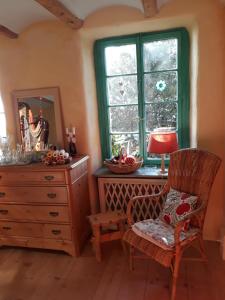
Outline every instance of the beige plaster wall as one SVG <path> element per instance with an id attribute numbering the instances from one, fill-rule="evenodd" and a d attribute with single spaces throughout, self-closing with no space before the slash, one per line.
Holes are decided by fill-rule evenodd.
<path id="1" fill-rule="evenodd" d="M 45 23 L 35 24 L 22 33 L 18 40 L 11 40 L 0 35 L 0 91 L 5 107 L 7 118 L 7 130 L 10 135 L 15 135 L 15 121 L 12 104 L 11 93 L 13 90 L 59 86 L 61 95 L 62 105 L 64 120 L 66 126 L 73 125 L 77 127 L 77 138 L 79 142 L 78 148 L 79 152 L 84 153 L 87 148 L 87 134 L 85 104 L 83 90 L 82 67 L 80 40 L 79 32 L 70 29 L 58 22 L 47 22 Z"/>
<path id="2" fill-rule="evenodd" d="M 191 37 L 191 117 L 190 121 L 191 127 L 191 143 L 193 147 L 197 146 L 204 149 L 214 152 L 223 158 L 223 164 L 216 179 L 209 205 L 204 234 L 205 238 L 212 239 L 219 239 L 219 232 L 224 220 L 224 158 L 225 150 L 224 143 L 225 139 L 224 108 L 224 77 L 225 71 L 222 67 L 225 59 L 224 42 L 225 44 L 224 25 L 225 8 L 217 1 L 209 0 L 188 1 L 186 0 L 175 0 L 164 6 L 158 15 L 154 19 L 143 20 L 141 13 L 135 10 L 122 7 L 118 8 L 114 7 L 104 9 L 88 17 L 84 27 L 81 31 L 83 55 L 84 77 L 93 86 L 88 86 L 88 95 L 86 98 L 89 103 L 96 98 L 95 83 L 93 68 L 93 44 L 96 39 L 110 36 L 114 36 L 138 32 L 151 31 L 184 26 L 188 29 Z M 88 117 L 90 123 L 95 125 L 97 112 L 96 99 L 94 102 L 96 113 L 93 115 L 93 103 L 92 101 L 91 112 Z M 94 157 L 100 159 L 99 146 L 92 150 Z M 99 145 L 99 138 L 93 135 L 89 137 L 91 142 L 97 141 Z M 97 160 L 92 165 L 98 165 Z M 95 133 L 98 132 L 96 127 Z"/>
<path id="3" fill-rule="evenodd" d="M 60 86 L 65 125 L 74 124 L 77 128 L 78 151 L 82 153 L 87 153 L 91 156 L 90 163 L 90 186 L 92 207 L 95 211 L 97 195 L 95 180 L 92 175 L 93 171 L 101 164 L 101 155 L 98 122 L 93 56 L 93 44 L 95 40 L 101 38 L 138 32 L 151 31 L 184 26 L 189 30 L 191 38 L 191 136 L 192 144 L 216 153 L 224 158 L 225 126 L 224 122 L 225 70 L 225 8 L 216 0 L 173 0 L 162 8 L 159 14 L 151 19 L 144 19 L 143 15 L 136 9 L 125 7 L 112 7 L 101 10 L 89 16 L 85 21 L 84 27 L 78 31 L 74 31 L 59 22 L 47 22 L 33 25 L 21 34 L 18 40 L 10 40 L 0 35 L 0 90 L 5 106 L 8 121 L 7 126 L 9 134 L 15 134 L 15 125 L 10 94 L 12 90 L 53 86 Z M 206 221 L 205 232 L 205 239 L 218 239 L 221 226 L 224 220 L 224 166 L 220 170 L 214 186 Z"/>

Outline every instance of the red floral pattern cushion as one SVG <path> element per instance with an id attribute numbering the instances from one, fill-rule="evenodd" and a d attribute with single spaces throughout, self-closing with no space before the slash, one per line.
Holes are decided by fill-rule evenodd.
<path id="1" fill-rule="evenodd" d="M 192 195 L 182 192 L 180 192 L 171 188 L 167 196 L 165 204 L 163 209 L 161 213 L 160 214 L 159 218 L 166 223 L 174 226 L 180 221 L 184 219 L 184 218 L 187 214 L 192 212 L 196 207 L 198 197 L 194 195 Z M 188 227 L 188 221 L 186 225 L 185 227 Z"/>

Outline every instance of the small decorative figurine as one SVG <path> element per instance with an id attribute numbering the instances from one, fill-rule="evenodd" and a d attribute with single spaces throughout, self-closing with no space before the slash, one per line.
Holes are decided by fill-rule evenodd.
<path id="1" fill-rule="evenodd" d="M 66 129 L 66 135 L 68 143 L 69 149 L 69 153 L 71 157 L 72 155 L 72 157 L 76 155 L 77 154 L 76 143 L 75 131 L 75 127 L 72 127 L 72 131 L 68 131 L 70 130 L 67 128 Z"/>

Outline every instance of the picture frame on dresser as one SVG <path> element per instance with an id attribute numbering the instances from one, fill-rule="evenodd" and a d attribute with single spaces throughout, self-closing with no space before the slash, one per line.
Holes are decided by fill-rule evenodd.
<path id="1" fill-rule="evenodd" d="M 20 90 L 14 90 L 12 93 L 12 98 L 16 123 L 16 142 L 23 145 L 25 151 L 30 151 L 34 149 L 36 151 L 43 150 L 49 146 L 47 145 L 55 145 L 61 148 L 64 148 L 66 143 L 64 131 L 65 127 L 63 118 L 60 91 L 59 87 L 47 87 L 45 88 L 26 89 Z M 37 130 L 42 130 L 42 131 L 37 138 Z M 42 142 L 41 148 L 40 146 L 40 142 Z"/>

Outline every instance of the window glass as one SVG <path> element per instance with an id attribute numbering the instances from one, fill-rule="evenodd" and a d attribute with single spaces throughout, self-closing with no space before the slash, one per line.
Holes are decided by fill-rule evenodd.
<path id="1" fill-rule="evenodd" d="M 111 135 L 110 137 L 111 143 L 111 147 L 112 155 L 118 155 L 119 152 L 122 146 L 126 148 L 128 153 L 135 154 L 136 154 L 140 153 L 139 142 L 139 135 L 137 134 L 121 134 L 119 135 Z"/>
<path id="2" fill-rule="evenodd" d="M 178 87 L 177 72 L 171 71 L 169 72 L 165 72 L 146 74 L 144 76 L 144 93 L 145 101 L 148 102 L 153 102 L 168 101 L 174 100 L 172 101 L 177 101 L 177 91 Z"/>
<path id="3" fill-rule="evenodd" d="M 6 137 L 6 120 L 4 108 L 3 102 L 0 94 L 0 137 Z"/>
<path id="4" fill-rule="evenodd" d="M 137 76 L 135 75 L 131 75 L 133 76 L 125 76 L 113 77 L 107 78 L 107 87 L 108 101 L 110 105 L 131 104 L 137 104 L 138 102 L 138 93 L 137 80 Z"/>
<path id="5" fill-rule="evenodd" d="M 0 137 L 6 137 L 6 122 L 5 113 L 0 113 Z"/>
<path id="6" fill-rule="evenodd" d="M 115 75 L 119 75 L 132 74 L 137 72 L 136 50 L 136 45 L 124 45 L 120 46 L 108 47 L 105 50 L 105 57 L 106 75 L 111 76 Z"/>
<path id="7" fill-rule="evenodd" d="M 144 71 L 147 72 L 165 70 L 172 70 L 177 68 L 177 39 L 169 39 L 167 40 L 155 41 L 148 43 L 144 43 Z"/>

